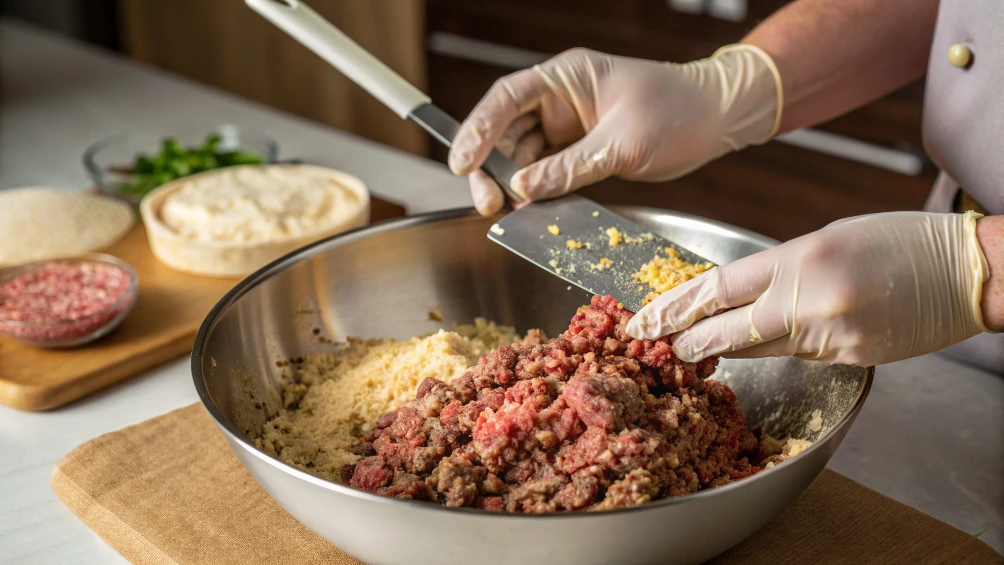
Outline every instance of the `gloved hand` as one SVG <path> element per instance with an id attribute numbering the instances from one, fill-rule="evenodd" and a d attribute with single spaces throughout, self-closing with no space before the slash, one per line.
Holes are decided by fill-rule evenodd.
<path id="1" fill-rule="evenodd" d="M 494 145 L 524 168 L 512 178 L 513 190 L 530 200 L 556 197 L 613 175 L 632 180 L 662 181 L 679 177 L 732 150 L 766 142 L 776 132 L 780 119 L 781 82 L 769 55 L 751 45 L 734 45 L 723 48 L 710 58 L 684 64 L 672 64 L 608 55 L 584 49 L 573 49 L 534 67 L 502 78 L 489 91 L 460 128 L 453 141 L 448 163 L 455 174 L 470 175 L 472 195 L 478 211 L 489 216 L 504 204 L 502 191 L 479 167 Z"/>
<path id="2" fill-rule="evenodd" d="M 634 316 L 625 330 L 633 337 L 650 339 L 669 334 L 680 359 L 692 362 L 710 355 L 745 358 L 788 355 L 827 362 L 865 366 L 891 362 L 932 352 L 986 331 L 981 308 L 983 285 L 990 271 L 975 232 L 978 214 L 936 214 L 916 212 L 898 212 L 848 218 L 779 246 L 714 269 L 659 296 Z M 711 313 L 724 308 L 733 309 L 714 317 Z"/>

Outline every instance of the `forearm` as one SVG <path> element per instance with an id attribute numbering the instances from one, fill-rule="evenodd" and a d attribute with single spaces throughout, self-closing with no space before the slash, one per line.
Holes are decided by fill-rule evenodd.
<path id="1" fill-rule="evenodd" d="M 784 103 L 780 133 L 826 121 L 888 93 L 921 76 L 925 70 L 936 18 L 938 0 L 799 0 L 790 4 L 756 27 L 742 42 L 760 47 L 773 58 L 782 79 Z"/>
<path id="2" fill-rule="evenodd" d="M 990 269 L 990 277 L 983 286 L 983 294 L 981 303 L 984 322 L 987 327 L 994 331 L 1004 331 L 1004 216 L 988 216 L 977 221 L 976 233 Z"/>

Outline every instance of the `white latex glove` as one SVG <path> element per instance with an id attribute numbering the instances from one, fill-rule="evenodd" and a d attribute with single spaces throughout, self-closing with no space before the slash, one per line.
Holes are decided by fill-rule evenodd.
<path id="1" fill-rule="evenodd" d="M 865 366 L 891 362 L 932 352 L 986 331 L 981 308 L 983 285 L 990 271 L 975 232 L 978 214 L 936 214 L 917 212 L 895 212 L 846 219 L 779 246 L 714 269 L 661 295 L 635 315 L 625 330 L 633 337 L 650 339 L 669 334 L 680 359 L 692 362 L 710 355 L 745 358 L 788 355 L 827 362 Z M 726 308 L 733 309 L 712 318 L 713 312 Z"/>
<path id="2" fill-rule="evenodd" d="M 469 175 L 473 198 L 478 211 L 487 215 L 495 212 L 505 203 L 498 187 L 479 167 L 494 145 L 524 168 L 512 178 L 512 189 L 529 200 L 552 198 L 614 175 L 631 180 L 663 181 L 679 177 L 730 151 L 765 142 L 773 136 L 780 122 L 781 82 L 770 56 L 754 46 L 740 44 L 725 47 L 709 58 L 685 64 L 673 64 L 608 55 L 584 49 L 572 49 L 540 65 L 500 79 L 475 108 L 456 134 L 449 157 L 450 170 L 459 175 Z"/>

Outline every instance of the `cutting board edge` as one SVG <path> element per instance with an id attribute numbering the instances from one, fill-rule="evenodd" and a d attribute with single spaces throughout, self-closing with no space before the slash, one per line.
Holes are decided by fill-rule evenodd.
<path id="1" fill-rule="evenodd" d="M 53 387 L 44 387 L 37 385 L 11 382 L 0 379 L 0 403 L 18 410 L 30 412 L 41 412 L 59 408 L 136 376 L 141 372 L 152 369 L 189 354 L 197 331 L 191 331 L 174 338 L 149 354 L 120 363 L 111 369 L 100 369 Z"/>

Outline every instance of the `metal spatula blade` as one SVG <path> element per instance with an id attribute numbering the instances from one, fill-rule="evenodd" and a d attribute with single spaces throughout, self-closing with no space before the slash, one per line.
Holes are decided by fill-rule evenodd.
<path id="1" fill-rule="evenodd" d="M 673 248 L 681 259 L 694 264 L 711 263 L 705 259 L 588 199 L 577 195 L 569 195 L 558 199 L 535 202 L 505 216 L 488 232 L 489 239 L 574 285 L 594 294 L 615 296 L 629 311 L 636 312 L 642 307 L 644 299 L 652 289 L 635 279 L 633 275 L 656 256 L 666 256 L 666 248 Z M 611 246 L 611 234 L 620 241 Z"/>

